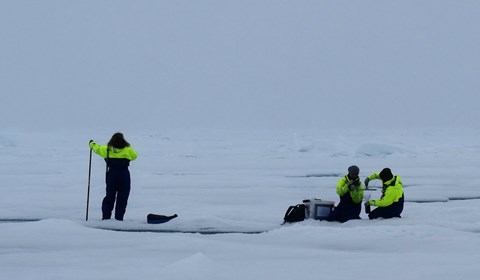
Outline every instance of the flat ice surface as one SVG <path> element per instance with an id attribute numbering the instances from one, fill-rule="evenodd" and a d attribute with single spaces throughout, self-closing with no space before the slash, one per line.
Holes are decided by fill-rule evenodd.
<path id="1" fill-rule="evenodd" d="M 177 131 L 125 134 L 126 138 L 138 152 L 139 158 L 131 163 L 132 189 L 124 222 L 101 220 L 101 203 L 104 193 L 104 161 L 93 154 L 90 201 L 90 219 L 85 223 L 85 212 L 89 158 L 88 141 L 91 137 L 100 143 L 107 142 L 110 136 L 104 132 L 37 132 L 1 131 L 0 136 L 0 180 L 2 187 L 0 221 L 0 279 L 284 279 L 316 277 L 323 275 L 340 279 L 387 277 L 391 279 L 479 279 L 480 221 L 478 168 L 480 151 L 479 132 L 474 130 L 383 131 L 347 131 L 330 129 L 326 131 Z M 363 212 L 362 219 L 341 224 L 310 220 L 295 224 L 280 226 L 286 208 L 308 198 L 319 198 L 339 202 L 334 186 L 352 163 L 360 166 L 362 178 L 387 166 L 403 179 L 406 201 L 402 219 L 369 221 Z M 226 234 L 206 235 L 185 233 L 125 232 L 97 229 L 99 227 L 112 229 L 153 231 L 264 232 L 257 234 Z M 170 215 L 176 213 L 180 216 L 166 224 L 150 225 L 145 222 L 147 213 Z M 370 193 L 374 199 L 380 196 L 380 190 Z M 14 223 L 8 220 L 38 220 Z M 373 185 L 380 188 L 380 183 L 374 180 Z"/>

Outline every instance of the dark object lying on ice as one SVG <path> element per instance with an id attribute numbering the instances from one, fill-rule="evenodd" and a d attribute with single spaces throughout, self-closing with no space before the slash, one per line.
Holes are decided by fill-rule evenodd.
<path id="1" fill-rule="evenodd" d="M 175 214 L 171 216 L 160 215 L 154 214 L 148 214 L 147 217 L 147 223 L 150 224 L 159 224 L 167 222 L 179 216 L 176 215 L 178 214 Z"/>
<path id="2" fill-rule="evenodd" d="M 302 221 L 311 218 L 317 220 L 328 220 L 331 214 L 334 209 L 334 201 L 326 201 L 319 199 L 314 198 L 303 200 L 303 204 L 298 204 L 294 206 L 290 206 L 287 210 L 284 216 L 284 223 L 290 223 Z"/>
<path id="3" fill-rule="evenodd" d="M 283 224 L 288 223 L 290 223 L 302 221 L 307 217 L 306 212 L 306 208 L 305 204 L 298 204 L 294 206 L 290 206 L 287 210 L 284 216 L 284 220 Z"/>

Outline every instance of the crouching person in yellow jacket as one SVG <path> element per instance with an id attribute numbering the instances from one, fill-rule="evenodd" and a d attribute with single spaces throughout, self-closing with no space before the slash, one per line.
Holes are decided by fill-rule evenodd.
<path id="1" fill-rule="evenodd" d="M 363 186 L 360 180 L 359 175 L 360 170 L 357 166 L 353 165 L 348 168 L 348 174 L 340 179 L 339 179 L 337 184 L 336 191 L 340 198 L 340 202 L 338 206 L 334 208 L 330 215 L 325 219 L 328 221 L 337 221 L 342 223 L 354 219 L 360 219 L 359 215 L 361 211 L 362 200 L 364 195 Z"/>
<path id="2" fill-rule="evenodd" d="M 401 218 L 400 214 L 402 213 L 404 204 L 404 194 L 401 177 L 393 174 L 389 168 L 385 168 L 380 172 L 378 172 L 369 176 L 365 179 L 365 185 L 368 189 L 368 185 L 371 180 L 379 179 L 382 180 L 383 185 L 382 188 L 382 195 L 380 199 L 376 200 L 370 200 L 365 204 L 378 207 L 369 213 L 369 219 L 384 218 L 386 219 L 396 217 Z"/>

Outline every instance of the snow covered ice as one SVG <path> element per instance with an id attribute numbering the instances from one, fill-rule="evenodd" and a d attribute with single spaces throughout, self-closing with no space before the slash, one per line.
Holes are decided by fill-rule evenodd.
<path id="1" fill-rule="evenodd" d="M 209 279 L 297 279 L 480 280 L 480 192 L 479 53 L 480 1 L 311 1 L 246 0 L 238 1 L 92 1 L 16 1 L 0 1 L 0 212 L 0 280 L 63 279 Z M 359 165 L 361 179 L 388 166 L 403 179 L 406 203 L 401 219 L 369 221 L 362 210 L 362 219 L 341 224 L 309 220 L 281 226 L 286 208 L 313 197 L 338 202 L 334 186 L 352 164 Z M 93 154 L 89 219 L 85 221 L 90 138 L 103 145 L 119 130 L 138 152 L 138 160 L 131 162 L 132 187 L 124 222 L 101 220 L 101 206 L 105 191 L 105 162 Z M 166 224 L 152 225 L 145 223 L 148 213 L 179 216 Z M 380 191 L 370 192 L 373 199 L 380 197 Z"/>
<path id="2" fill-rule="evenodd" d="M 358 131 L 345 134 L 335 130 L 321 131 L 173 131 L 154 133 L 126 133 L 127 138 L 138 151 L 140 157 L 131 164 L 132 190 L 124 222 L 101 220 L 101 202 L 104 192 L 104 162 L 98 157 L 93 157 L 91 186 L 90 219 L 84 222 L 88 163 L 88 137 L 82 132 L 25 133 L 13 131 L 0 133 L 0 147 L 2 158 L 0 178 L 2 185 L 0 224 L 0 278 L 6 279 L 282 279 L 319 277 L 323 275 L 340 279 L 367 279 L 385 275 L 390 279 L 478 279 L 480 252 L 480 207 L 478 201 L 480 191 L 476 177 L 480 150 L 478 130 L 440 130 L 425 131 Z M 362 219 L 341 224 L 309 220 L 295 224 L 280 226 L 286 208 L 307 198 L 315 197 L 338 202 L 334 186 L 350 164 L 359 164 L 362 178 L 387 166 L 404 179 L 406 203 L 401 219 L 369 221 L 362 210 Z M 207 235 L 183 233 L 125 232 L 96 229 L 100 226 L 116 229 L 142 229 L 189 230 L 214 228 L 236 231 L 264 231 L 259 234 L 227 234 Z M 179 217 L 166 224 L 146 225 L 146 214 L 151 213 L 170 214 L 177 213 Z M 31 222 L 6 222 L 10 219 L 39 219 Z M 96 139 L 107 141 L 108 135 L 100 131 Z M 378 191 L 371 194 L 374 198 L 380 195 Z"/>

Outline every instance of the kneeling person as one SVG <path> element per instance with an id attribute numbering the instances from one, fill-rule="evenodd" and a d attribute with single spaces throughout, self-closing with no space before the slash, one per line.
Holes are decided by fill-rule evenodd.
<path id="1" fill-rule="evenodd" d="M 389 168 L 385 168 L 380 172 L 375 173 L 369 176 L 365 180 L 365 186 L 368 188 L 369 181 L 377 179 L 381 179 L 383 184 L 382 189 L 382 197 L 378 200 L 371 200 L 365 203 L 373 206 L 378 206 L 369 215 L 369 219 L 384 218 L 386 219 L 396 217 L 401 218 L 400 214 L 402 213 L 404 204 L 404 195 L 402 183 L 402 179 L 398 176 L 393 174 Z"/>
<path id="2" fill-rule="evenodd" d="M 348 168 L 348 174 L 339 180 L 337 184 L 336 191 L 340 198 L 340 202 L 337 207 L 333 210 L 331 214 L 327 219 L 329 221 L 334 221 L 345 222 L 352 219 L 360 219 L 361 205 L 364 193 L 362 184 L 359 177 L 359 168 L 354 165 Z"/>

